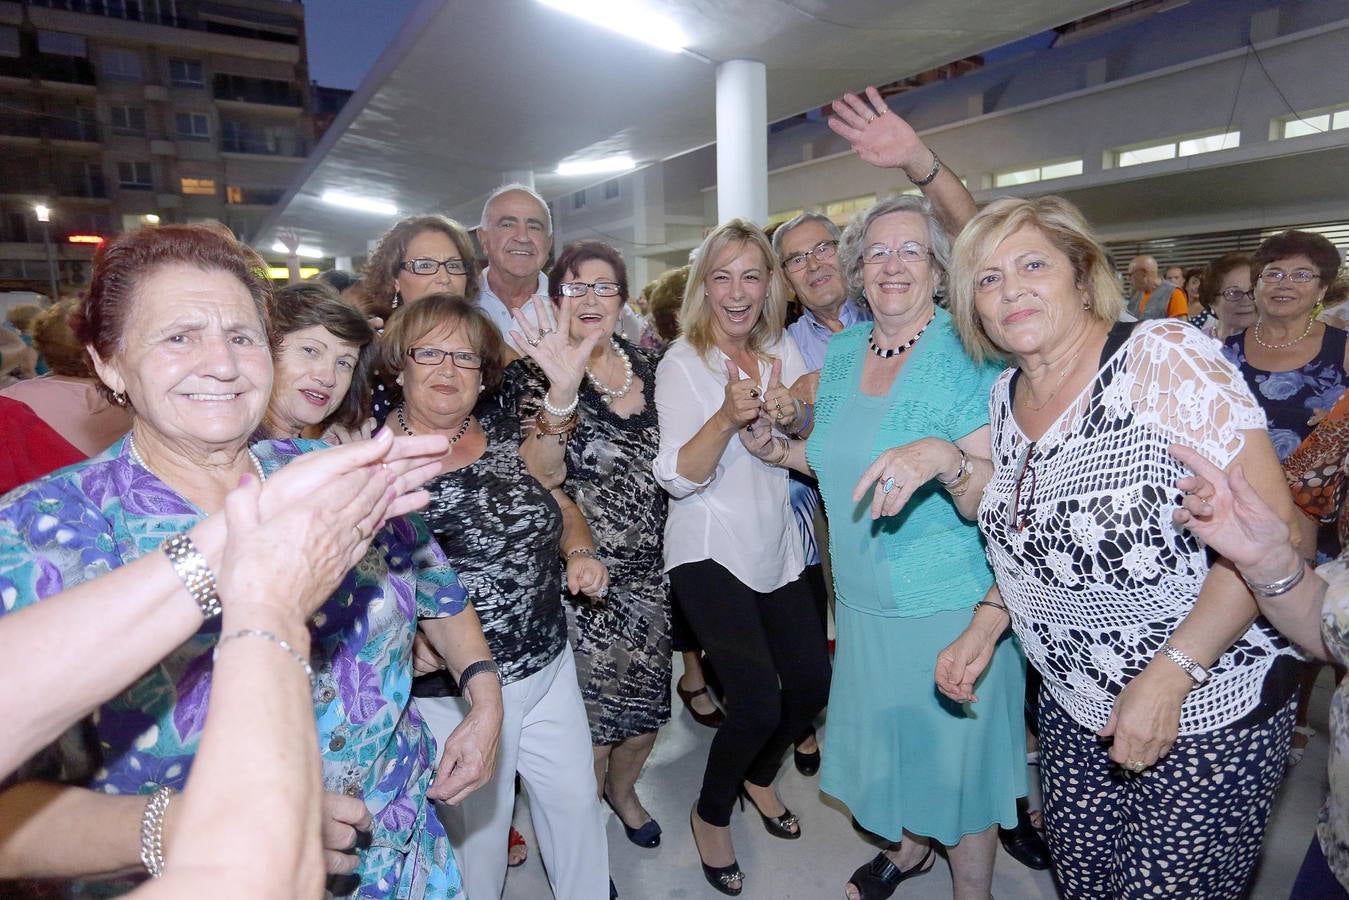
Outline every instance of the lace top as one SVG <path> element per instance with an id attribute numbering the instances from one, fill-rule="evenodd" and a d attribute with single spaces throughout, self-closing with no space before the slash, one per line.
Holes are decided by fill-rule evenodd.
<path id="1" fill-rule="evenodd" d="M 979 521 L 988 543 L 988 554 L 1018 638 L 1056 701 L 1080 724 L 1095 731 L 1105 726 L 1119 690 L 1148 664 L 1192 608 L 1210 568 L 1205 547 L 1170 521 L 1179 496 L 1174 483 L 1187 471 L 1167 453 L 1170 442 L 1185 442 L 1225 469 L 1244 446 L 1243 430 L 1265 428 L 1265 418 L 1237 370 L 1221 356 L 1218 346 L 1183 321 L 1159 320 L 1140 324 L 1077 399 L 1035 443 L 1027 440 L 1011 414 L 1012 369 L 999 376 L 990 399 L 994 472 L 979 506 Z M 1262 684 L 1275 658 L 1295 651 L 1260 618 L 1213 665 L 1209 682 L 1192 690 L 1181 708 L 1181 734 L 1205 733 L 1235 722 L 1260 704 Z"/>

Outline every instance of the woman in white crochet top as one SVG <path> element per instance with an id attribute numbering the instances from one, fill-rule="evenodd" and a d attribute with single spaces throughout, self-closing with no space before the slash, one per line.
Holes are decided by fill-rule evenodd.
<path id="1" fill-rule="evenodd" d="M 1039 714 L 1046 836 L 1066 898 L 1169 896 L 1236 898 L 1242 895 L 1259 852 L 1273 794 L 1281 779 L 1292 720 L 1294 650 L 1265 621 L 1230 563 L 1211 560 L 1200 542 L 1171 522 L 1181 496 L 1174 484 L 1189 472 L 1167 452 L 1172 443 L 1191 445 L 1225 469 L 1239 462 L 1265 501 L 1291 521 L 1293 508 L 1258 405 L 1216 345 L 1187 323 L 1171 320 L 1116 324 L 1124 305 L 1104 250 L 1074 207 L 1059 198 L 997 200 L 969 222 L 954 246 L 952 316 L 973 358 L 1002 357 L 1013 365 L 995 383 L 990 400 L 993 468 L 980 503 L 979 522 L 1005 606 L 979 605 L 966 632 L 945 651 L 937 672 L 938 688 L 959 702 L 971 702 L 994 642 L 1010 623 L 1043 680 Z"/>

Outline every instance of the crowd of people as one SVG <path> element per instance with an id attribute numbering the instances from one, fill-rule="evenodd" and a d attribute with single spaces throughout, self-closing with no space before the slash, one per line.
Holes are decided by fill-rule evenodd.
<path id="1" fill-rule="evenodd" d="M 528 847 L 511 825 L 520 790 L 556 898 L 614 898 L 604 806 L 636 847 L 656 848 L 664 831 L 639 796 L 641 772 L 672 712 L 673 654 L 683 655 L 674 693 L 711 736 L 700 784 L 687 784 L 691 836 L 709 889 L 736 896 L 755 878 L 738 864 L 730 819 L 748 803 L 774 838 L 797 841 L 812 823 L 785 806 L 775 786 L 786 757 L 841 803 L 878 853 L 837 878 L 848 900 L 881 900 L 946 857 L 955 900 L 987 900 L 999 842 L 1023 865 L 1051 870 L 1062 897 L 1243 897 L 1258 863 L 1275 794 L 1311 734 L 1306 707 L 1318 663 L 1349 661 L 1349 503 L 1349 336 L 1322 313 L 1343 261 L 1324 236 L 1291 230 L 1196 269 L 1130 260 L 1128 291 L 1082 213 L 1061 198 L 999 199 L 979 210 L 961 181 L 874 90 L 837 100 L 829 124 L 868 164 L 901 171 L 923 195 L 881 199 L 845 225 L 808 211 L 770 230 L 737 218 L 711 229 L 689 262 L 633 294 L 622 254 L 599 240 L 574 241 L 555 255 L 548 204 L 525 185 L 504 185 L 488 197 L 476 233 L 433 213 L 401 220 L 380 238 L 360 277 L 336 271 L 274 289 L 258 256 L 219 227 L 165 224 L 122 235 L 99 250 L 88 288 L 32 317 L 0 398 L 6 456 L 0 502 L 0 645 L 12 683 L 0 707 L 15 714 L 0 787 L 0 878 L 87 895 L 497 898 Z M 1331 792 L 1292 896 L 1349 897 L 1349 687 L 1331 706 Z"/>

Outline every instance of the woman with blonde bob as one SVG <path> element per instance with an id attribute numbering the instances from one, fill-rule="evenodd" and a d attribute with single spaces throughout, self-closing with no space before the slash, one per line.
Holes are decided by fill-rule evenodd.
<path id="1" fill-rule="evenodd" d="M 760 228 L 735 218 L 713 231 L 702 243 L 690 273 L 681 312 L 682 336 L 673 342 L 657 369 L 655 398 L 660 428 L 659 452 L 653 464 L 657 481 L 672 495 L 665 533 L 665 568 L 695 634 L 722 679 L 729 709 L 711 744 L 700 796 L 690 819 L 707 881 L 724 894 L 739 894 L 744 880 L 731 843 L 729 816 L 737 793 L 749 796 L 770 834 L 790 840 L 801 836 L 798 821 L 780 801 L 772 785 L 784 751 L 824 705 L 830 680 L 825 640 L 802 570 L 802 549 L 790 505 L 787 473 L 752 456 L 735 435 L 758 421 L 763 428 L 793 405 L 786 386 L 806 372 L 800 351 L 784 330 L 785 297 L 776 257 Z"/>
<path id="2" fill-rule="evenodd" d="M 1234 899 L 1244 895 L 1284 766 L 1293 719 L 1294 651 L 1258 614 L 1250 592 L 1227 560 L 1212 562 L 1200 541 L 1171 523 L 1180 495 L 1174 485 L 1190 473 L 1168 450 L 1185 444 L 1227 471 L 1239 466 L 1264 501 L 1291 521 L 1291 502 L 1259 408 L 1242 378 L 1213 341 L 1183 321 L 1118 322 L 1123 301 L 1103 248 L 1074 206 L 1057 197 L 997 200 L 972 219 L 953 246 L 952 314 L 968 350 L 976 359 L 1005 358 L 1013 365 L 996 380 L 990 397 L 992 472 L 976 474 L 969 489 L 979 495 L 978 518 L 1005 606 L 981 603 L 964 633 L 946 649 L 935 673 L 939 690 L 957 702 L 972 702 L 995 642 L 1010 624 L 1043 679 L 1038 711 L 1046 834 L 1062 894 L 1068 898 L 1179 895 Z"/>

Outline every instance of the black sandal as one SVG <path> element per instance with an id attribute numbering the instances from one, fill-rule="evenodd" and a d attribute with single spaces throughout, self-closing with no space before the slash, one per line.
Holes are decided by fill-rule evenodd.
<path id="1" fill-rule="evenodd" d="M 930 870 L 935 862 L 933 848 L 929 845 L 925 854 L 916 865 L 906 870 L 900 870 L 883 851 L 853 873 L 848 883 L 858 888 L 859 900 L 885 900 L 891 896 L 902 881 Z"/>
<path id="2" fill-rule="evenodd" d="M 707 695 L 711 699 L 707 685 L 695 691 L 690 691 L 683 688 L 680 682 L 675 683 L 676 692 L 683 704 L 694 720 L 705 727 L 718 728 L 724 721 L 724 712 L 713 703 L 713 711 L 709 713 L 702 713 L 695 709 L 692 701 L 699 696 Z"/>

